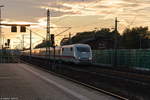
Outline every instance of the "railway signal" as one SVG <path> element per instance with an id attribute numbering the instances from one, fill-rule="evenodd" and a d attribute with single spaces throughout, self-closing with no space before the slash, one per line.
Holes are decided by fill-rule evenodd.
<path id="1" fill-rule="evenodd" d="M 5 44 L 5 48 L 9 48 L 10 44 L 10 39 L 7 39 L 7 42 Z"/>
<path id="2" fill-rule="evenodd" d="M 55 38 L 54 34 L 51 34 L 51 44 L 54 48 L 55 44 Z"/>
<path id="3" fill-rule="evenodd" d="M 9 48 L 10 45 L 10 39 L 7 39 L 7 44 Z"/>

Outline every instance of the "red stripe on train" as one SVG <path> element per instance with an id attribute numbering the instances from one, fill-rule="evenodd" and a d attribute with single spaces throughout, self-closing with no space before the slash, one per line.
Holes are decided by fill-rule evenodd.
<path id="1" fill-rule="evenodd" d="M 55 55 L 55 57 L 66 58 L 71 58 L 75 59 L 75 57 L 73 56 L 61 56 Z"/>

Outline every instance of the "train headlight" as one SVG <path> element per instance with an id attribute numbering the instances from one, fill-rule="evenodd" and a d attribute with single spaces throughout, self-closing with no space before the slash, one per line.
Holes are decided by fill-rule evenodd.
<path id="1" fill-rule="evenodd" d="M 89 57 L 89 60 L 92 60 L 92 57 Z"/>

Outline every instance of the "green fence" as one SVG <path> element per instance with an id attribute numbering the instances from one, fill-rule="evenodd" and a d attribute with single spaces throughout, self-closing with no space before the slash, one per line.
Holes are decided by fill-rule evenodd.
<path id="1" fill-rule="evenodd" d="M 113 66 L 115 61 L 116 61 L 116 66 L 134 67 L 146 69 L 150 69 L 150 49 L 139 49 L 137 50 L 133 49 L 129 50 L 125 49 L 121 49 L 119 50 L 93 50 L 93 62 L 97 64 L 105 65 L 109 66 Z"/>

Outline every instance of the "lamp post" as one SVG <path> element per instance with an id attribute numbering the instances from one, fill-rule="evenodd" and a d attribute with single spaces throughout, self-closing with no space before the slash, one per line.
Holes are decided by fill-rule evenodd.
<path id="1" fill-rule="evenodd" d="M 2 22 L 1 17 L 1 8 L 5 6 L 1 5 L 0 6 L 0 50 L 1 48 L 0 53 L 0 62 L 2 62 L 2 47 L 3 49 L 2 44 L 2 37 L 1 32 L 2 34 L 1 25 L 1 20 Z"/>
<path id="2" fill-rule="evenodd" d="M 0 48 L 2 49 L 2 34 L 1 23 L 2 19 L 1 18 L 2 17 L 1 14 L 1 8 L 5 6 L 4 5 L 0 5 Z"/>

